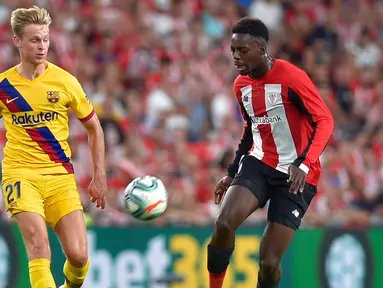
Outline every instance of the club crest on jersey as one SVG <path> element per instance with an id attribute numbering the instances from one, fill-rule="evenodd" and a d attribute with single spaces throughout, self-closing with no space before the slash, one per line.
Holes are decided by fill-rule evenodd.
<path id="1" fill-rule="evenodd" d="M 268 100 L 271 105 L 276 105 L 278 100 L 278 98 L 280 94 L 277 92 L 270 92 L 272 93 L 268 93 L 267 96 Z"/>
<path id="2" fill-rule="evenodd" d="M 47 94 L 47 98 L 48 102 L 52 103 L 54 104 L 58 102 L 60 98 L 59 93 L 59 91 L 48 91 Z"/>

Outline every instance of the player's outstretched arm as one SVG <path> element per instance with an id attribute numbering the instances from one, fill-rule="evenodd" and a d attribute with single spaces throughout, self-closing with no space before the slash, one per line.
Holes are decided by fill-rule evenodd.
<path id="1" fill-rule="evenodd" d="M 93 164 L 93 177 L 88 189 L 88 191 L 91 197 L 91 201 L 96 203 L 97 207 L 105 208 L 105 196 L 107 191 L 107 187 L 105 165 L 105 149 L 104 134 L 98 118 L 95 113 L 89 120 L 83 123 L 87 130 L 88 134 L 88 144 L 91 152 Z"/>

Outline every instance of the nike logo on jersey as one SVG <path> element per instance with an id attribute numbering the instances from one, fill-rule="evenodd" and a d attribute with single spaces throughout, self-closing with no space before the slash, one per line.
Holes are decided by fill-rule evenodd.
<path id="1" fill-rule="evenodd" d="M 11 103 L 19 98 L 20 97 L 16 97 L 11 99 L 6 99 L 6 103 L 8 104 Z"/>

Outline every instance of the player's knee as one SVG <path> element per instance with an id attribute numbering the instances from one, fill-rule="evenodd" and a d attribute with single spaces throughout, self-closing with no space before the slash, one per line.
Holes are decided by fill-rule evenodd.
<path id="1" fill-rule="evenodd" d="M 42 258 L 50 259 L 50 248 L 49 244 L 48 237 L 39 234 L 32 231 L 32 233 L 29 233 L 28 236 L 24 237 L 24 242 L 25 242 L 29 260 L 37 259 Z"/>
<path id="2" fill-rule="evenodd" d="M 69 261 L 73 266 L 78 267 L 84 267 L 86 264 L 88 260 L 88 251 L 86 242 L 84 243 L 79 243 L 71 245 L 67 252 L 66 250 L 66 255 Z"/>
<path id="3" fill-rule="evenodd" d="M 260 262 L 260 266 L 263 266 L 267 268 L 270 267 L 278 267 L 280 266 L 281 258 L 277 255 L 274 253 L 270 253 L 270 252 L 268 253 L 261 253 L 261 256 L 259 260 Z"/>
<path id="4" fill-rule="evenodd" d="M 226 237 L 236 232 L 234 227 L 226 217 L 218 217 L 214 225 L 214 233 L 219 237 Z"/>
<path id="5" fill-rule="evenodd" d="M 20 230 L 24 241 L 28 256 L 28 260 L 32 260 L 41 258 L 50 259 L 50 248 L 48 239 L 48 235 L 44 218 L 38 214 L 29 212 L 22 212 L 15 215 L 16 222 Z"/>
<path id="6" fill-rule="evenodd" d="M 264 259 L 260 259 L 259 266 L 259 272 L 261 276 L 262 279 L 273 281 L 278 281 L 281 277 L 281 272 L 282 272 L 280 264 L 280 259 L 277 257 L 268 257 Z"/>

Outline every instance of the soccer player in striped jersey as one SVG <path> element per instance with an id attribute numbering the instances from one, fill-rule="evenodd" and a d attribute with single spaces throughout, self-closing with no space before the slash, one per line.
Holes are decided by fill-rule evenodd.
<path id="1" fill-rule="evenodd" d="M 0 74 L 0 113 L 4 119 L 7 139 L 2 166 L 2 186 L 7 209 L 15 220 L 21 232 L 27 250 L 31 287 L 36 288 L 56 287 L 50 268 L 50 252 L 46 223 L 57 233 L 67 257 L 64 267 L 66 282 L 63 287 L 82 287 L 89 266 L 86 229 L 82 206 L 77 188 L 73 167 L 71 161 L 71 152 L 67 141 L 69 136 L 68 113 L 70 108 L 84 125 L 88 133 L 88 141 L 93 160 L 93 178 L 89 187 L 89 194 L 98 207 L 105 208 L 106 180 L 104 158 L 104 138 L 102 129 L 92 106 L 76 78 L 62 69 L 46 60 L 49 46 L 49 27 L 51 19 L 47 11 L 35 6 L 29 9 L 17 9 L 12 12 L 11 23 L 14 35 L 13 40 L 19 51 L 21 60 L 19 64 Z"/>
<path id="2" fill-rule="evenodd" d="M 228 168 L 228 175 L 219 181 L 214 192 L 216 204 L 223 204 L 214 226 L 214 231 L 208 249 L 208 267 L 210 279 L 210 288 L 221 288 L 231 255 L 234 249 L 235 231 L 249 215 L 269 201 L 268 212 L 268 223 L 260 245 L 259 257 L 258 288 L 277 288 L 281 277 L 280 262 L 311 201 L 316 193 L 321 168 L 319 158 L 333 132 L 334 124 L 332 116 L 311 80 L 305 72 L 286 61 L 270 57 L 267 52 L 267 45 L 269 38 L 268 29 L 259 19 L 243 18 L 232 27 L 231 47 L 232 55 L 239 74 L 234 83 L 234 92 L 238 101 L 245 123 L 244 132 L 233 162 Z"/>

